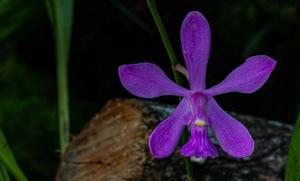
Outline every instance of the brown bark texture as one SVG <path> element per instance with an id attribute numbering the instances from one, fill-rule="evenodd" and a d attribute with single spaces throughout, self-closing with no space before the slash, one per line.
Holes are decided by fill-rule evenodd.
<path id="1" fill-rule="evenodd" d="M 156 160 L 150 155 L 148 147 L 148 137 L 157 124 L 174 110 L 173 106 L 133 99 L 115 99 L 108 102 L 101 111 L 92 118 L 78 135 L 73 138 L 65 153 L 62 156 L 58 171 L 56 177 L 56 181 L 134 181 L 138 180 L 153 181 L 162 181 L 166 180 L 175 181 L 182 181 L 187 180 L 185 173 L 182 156 L 176 151 L 171 157 L 160 160 Z M 207 181 L 232 181 L 247 180 L 278 181 L 283 179 L 284 168 L 286 161 L 289 141 L 292 131 L 292 126 L 276 121 L 232 113 L 230 114 L 247 126 L 255 141 L 255 152 L 251 157 L 242 159 L 233 158 L 224 153 L 218 145 L 217 146 L 220 156 L 215 159 L 207 159 L 200 163 L 193 163 L 193 168 L 196 180 Z M 211 132 L 210 135 L 212 140 L 216 145 L 217 143 Z"/>

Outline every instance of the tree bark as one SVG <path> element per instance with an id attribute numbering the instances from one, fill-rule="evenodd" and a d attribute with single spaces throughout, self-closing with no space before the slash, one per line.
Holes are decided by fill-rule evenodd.
<path id="1" fill-rule="evenodd" d="M 143 180 L 147 181 L 170 180 L 179 181 L 186 180 L 183 162 L 180 155 L 177 150 L 174 155 L 166 159 L 156 160 L 150 155 L 148 147 L 148 137 L 151 132 L 160 121 L 167 116 L 174 110 L 173 106 L 133 99 L 116 99 L 108 102 L 100 112 L 94 116 L 78 135 L 73 138 L 65 153 L 62 156 L 56 178 L 57 181 L 128 181 Z M 244 124 L 250 131 L 255 141 L 255 152 L 251 157 L 243 159 L 236 159 L 227 155 L 217 146 L 220 156 L 215 159 L 208 159 L 201 163 L 197 163 L 193 164 L 195 173 L 197 180 L 224 180 L 252 180 L 275 181 L 283 179 L 284 168 L 287 156 L 288 146 L 292 130 L 292 126 L 275 121 L 232 113 L 230 114 L 236 118 Z M 211 132 L 211 138 L 214 143 L 217 143 Z"/>

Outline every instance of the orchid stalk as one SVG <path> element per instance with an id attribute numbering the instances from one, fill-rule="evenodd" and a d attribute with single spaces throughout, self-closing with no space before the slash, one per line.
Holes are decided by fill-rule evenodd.
<path id="1" fill-rule="evenodd" d="M 247 58 L 245 62 L 235 69 L 220 83 L 210 88 L 206 89 L 206 70 L 210 52 L 211 36 L 210 28 L 207 19 L 199 12 L 193 11 L 186 16 L 182 24 L 181 31 L 181 42 L 183 55 L 185 60 L 186 68 L 180 67 L 185 72 L 190 85 L 190 88 L 185 88 L 175 83 L 167 77 L 163 70 L 154 64 L 146 62 L 135 64 L 123 65 L 119 67 L 119 75 L 122 85 L 132 94 L 142 98 L 154 98 L 167 95 L 178 96 L 183 98 L 173 113 L 159 124 L 154 130 L 149 138 L 149 149 L 154 158 L 159 159 L 165 158 L 171 155 L 175 150 L 185 127 L 189 129 L 191 135 L 187 143 L 180 148 L 180 153 L 185 157 L 192 157 L 197 159 L 210 157 L 215 158 L 219 155 L 217 149 L 208 136 L 208 130 L 212 130 L 219 144 L 224 151 L 231 156 L 237 158 L 242 158 L 250 156 L 254 150 L 254 142 L 249 132 L 246 127 L 228 114 L 219 106 L 214 97 L 221 94 L 233 92 L 245 93 L 247 94 L 255 92 L 265 84 L 276 65 L 276 61 L 267 55 L 258 55 Z"/>

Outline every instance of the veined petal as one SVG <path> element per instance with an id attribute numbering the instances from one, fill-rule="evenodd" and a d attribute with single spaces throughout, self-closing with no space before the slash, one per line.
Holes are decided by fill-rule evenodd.
<path id="1" fill-rule="evenodd" d="M 186 98 L 184 98 L 177 107 L 175 111 L 167 118 L 158 125 L 152 133 L 149 139 L 149 146 L 151 154 L 156 158 L 163 158 L 167 157 L 173 153 L 179 141 L 180 137 L 181 134 L 185 126 L 185 116 L 187 113 L 188 109 L 187 102 Z"/>
<path id="2" fill-rule="evenodd" d="M 193 127 L 192 130 L 191 136 L 188 141 L 180 150 L 181 154 L 186 157 L 192 157 L 192 156 L 196 158 L 205 158 L 209 157 L 214 158 L 218 156 L 218 154 L 217 150 L 214 145 L 213 145 L 209 139 L 208 134 L 208 128 L 206 127 L 201 128 Z"/>
<path id="3" fill-rule="evenodd" d="M 209 57 L 210 52 L 211 36 L 210 28 L 208 23 L 204 16 L 200 12 L 194 11 L 188 14 L 185 18 L 182 25 L 181 30 L 181 41 L 183 54 L 187 68 L 189 76 L 189 80 L 191 87 L 191 89 L 195 90 L 201 90 L 205 89 L 205 81 L 206 69 Z"/>
<path id="4" fill-rule="evenodd" d="M 154 64 L 150 63 L 140 63 L 134 64 L 124 65 L 120 66 L 118 71 L 120 79 L 122 84 L 128 91 L 134 95 L 144 98 L 152 98 L 165 95 L 169 95 L 184 96 L 187 94 L 188 90 L 176 84 L 168 78 L 164 72 L 160 68 Z"/>
<path id="5" fill-rule="evenodd" d="M 257 56 L 253 56 L 248 58 L 245 63 L 241 65 L 231 72 L 222 82 L 215 86 L 203 92 L 212 96 L 230 92 L 251 93 L 259 89 L 268 79 L 271 73 L 275 67 L 277 62 L 270 57 L 263 55 L 259 55 Z"/>
<path id="6" fill-rule="evenodd" d="M 210 125 L 212 128 L 219 143 L 224 151 L 230 155 L 237 158 L 241 158 L 249 156 L 253 153 L 254 149 L 254 142 L 251 136 L 246 127 L 222 110 L 215 100 L 212 98 L 208 101 L 207 110 L 207 115 L 210 121 Z"/>

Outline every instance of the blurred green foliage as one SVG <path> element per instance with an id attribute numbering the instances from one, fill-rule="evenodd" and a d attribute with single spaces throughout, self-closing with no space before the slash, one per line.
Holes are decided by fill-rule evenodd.
<path id="1" fill-rule="evenodd" d="M 238 39 L 237 43 L 244 43 L 239 46 L 245 47 L 243 52 L 244 56 L 248 56 L 252 54 L 257 52 L 259 48 L 263 48 L 264 44 L 268 37 L 274 37 L 272 33 L 276 33 L 279 35 L 285 34 L 288 35 L 287 30 L 293 29 L 296 31 L 300 31 L 299 10 L 300 1 L 296 0 L 280 1 L 282 0 L 247 0 L 242 3 L 238 3 L 238 1 L 230 0 L 225 3 L 219 6 L 220 10 L 218 14 L 218 26 L 222 27 L 226 27 L 226 30 L 221 30 L 222 36 L 230 38 Z M 277 37 L 279 41 L 285 37 Z M 245 25 L 241 29 L 241 24 Z M 237 36 L 232 36 L 233 33 Z M 284 40 L 287 41 L 288 39 Z"/>
<path id="2" fill-rule="evenodd" d="M 289 148 L 288 158 L 285 175 L 285 181 L 299 181 L 300 179 L 300 137 L 300 112 L 299 112 L 294 131 Z"/>
<path id="3" fill-rule="evenodd" d="M 21 167 L 26 169 L 24 170 L 31 175 L 35 174 L 39 177 L 43 177 L 47 178 L 52 171 L 53 175 L 57 158 L 53 148 L 56 148 L 56 143 L 48 138 L 56 137 L 56 127 L 55 122 L 56 110 L 55 103 L 49 103 L 47 97 L 48 88 L 51 84 L 42 85 L 44 79 L 50 79 L 41 76 L 19 60 L 14 48 L 18 45 L 16 40 L 20 37 L 14 35 L 18 34 L 26 37 L 24 31 L 20 32 L 21 27 L 25 25 L 30 28 L 35 27 L 26 23 L 32 21 L 33 17 L 40 13 L 41 3 L 33 0 L 2 0 L 0 3 L 0 84 L 1 88 L 0 93 L 0 126 L 7 135 L 10 141 L 11 147 L 16 155 L 17 160 L 21 163 Z M 9 179 L 6 168 L 1 164 L 2 179 Z M 12 170 L 15 164 L 12 162 L 8 169 Z M 42 144 L 47 140 L 48 144 Z"/>
<path id="4" fill-rule="evenodd" d="M 16 156 L 17 160 L 21 163 L 21 167 L 26 169 L 24 170 L 31 175 L 36 175 L 37 177 L 44 178 L 53 177 L 53 173 L 56 167 L 57 154 L 55 152 L 58 147 L 57 138 L 58 140 L 56 101 L 50 100 L 56 97 L 54 92 L 55 90 L 55 81 L 51 82 L 51 78 L 42 75 L 43 73 L 34 71 L 32 68 L 27 66 L 19 60 L 13 51 L 9 53 L 6 51 L 6 56 L 1 56 L 0 69 L 0 98 L 0 126 L 4 131 L 10 141 L 11 146 Z"/>
<path id="5" fill-rule="evenodd" d="M 127 7 L 121 2 L 118 0 L 110 0 L 110 1 L 115 8 L 121 13 L 125 15 L 128 19 L 144 30 L 146 33 L 151 34 L 153 33 L 153 31 L 146 22 L 142 19 L 131 9 Z"/>
<path id="6" fill-rule="evenodd" d="M 37 5 L 36 1 L 30 0 L 1 0 L 0 3 L 0 41 L 6 38 L 13 33 L 22 25 L 26 23 L 26 21 L 36 13 Z"/>
<path id="7" fill-rule="evenodd" d="M 15 159 L 13 154 L 10 149 L 5 137 L 1 129 L 0 130 L 0 172 L 1 176 L 0 174 L 1 181 L 9 181 L 10 179 L 10 178 L 7 171 L 8 169 L 10 172 L 14 177 L 17 181 L 28 181 L 27 179 L 19 167 Z"/>
<path id="8" fill-rule="evenodd" d="M 0 166 L 0 180 L 3 181 L 10 181 L 11 180 L 9 176 L 7 168 L 4 166 L 5 165 L 1 163 Z"/>

